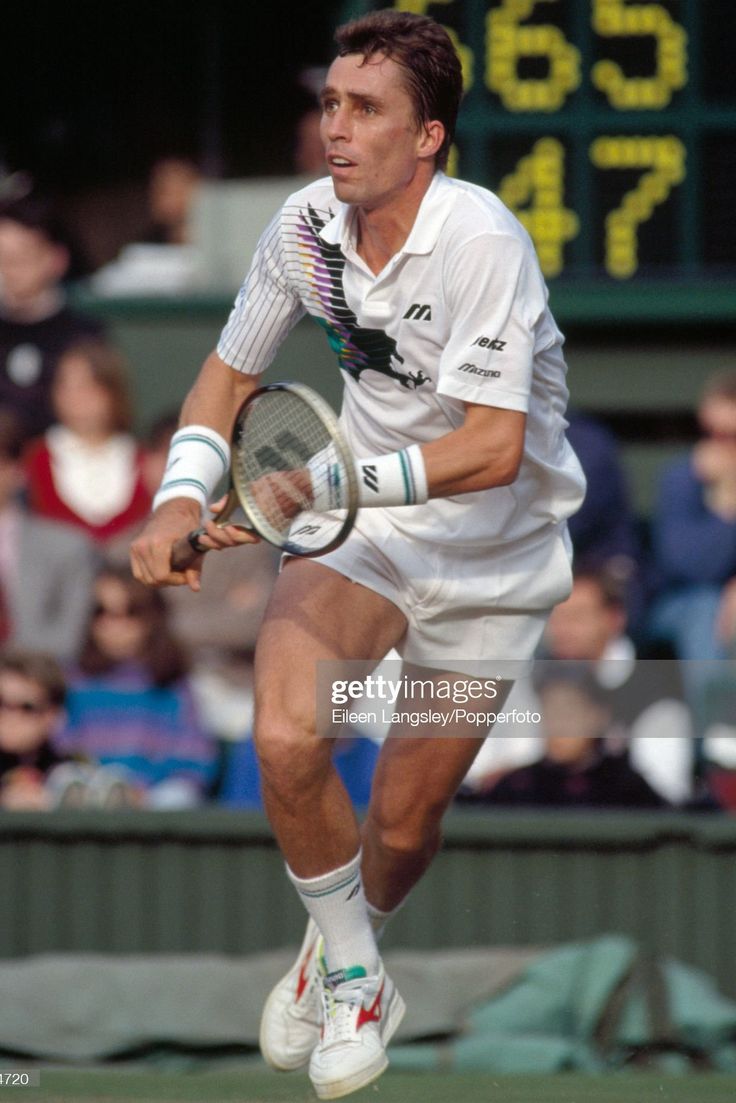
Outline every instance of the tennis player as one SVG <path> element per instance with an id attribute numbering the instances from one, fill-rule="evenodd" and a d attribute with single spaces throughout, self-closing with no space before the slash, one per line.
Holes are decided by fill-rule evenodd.
<path id="1" fill-rule="evenodd" d="M 318 561 L 290 558 L 281 571 L 262 625 L 256 656 L 256 739 L 266 809 L 295 887 L 311 917 L 299 958 L 267 1000 L 261 1027 L 262 1054 L 275 1069 L 308 1068 L 318 1096 L 336 1099 L 374 1080 L 387 1065 L 385 1048 L 402 1017 L 405 1005 L 379 959 L 376 935 L 425 870 L 439 846 L 441 817 L 482 742 L 471 723 L 454 738 L 400 729 L 383 745 L 362 830 L 331 761 L 332 742 L 315 726 L 316 670 L 319 660 L 379 660 L 392 648 L 423 669 L 457 672 L 471 659 L 526 659 L 533 654 L 550 609 L 569 594 L 571 575 L 566 519 L 581 503 L 585 480 L 565 437 L 565 364 L 533 246 L 523 227 L 492 193 L 444 175 L 461 95 L 461 68 L 447 33 L 430 18 L 386 10 L 370 14 L 337 30 L 338 51 L 322 94 L 322 133 L 329 176 L 295 193 L 265 231 L 224 332 L 187 397 L 153 516 L 131 549 L 134 573 L 148 584 L 199 584 L 200 564 L 180 574 L 169 569 L 171 545 L 195 526 L 226 467 L 230 429 L 238 406 L 255 387 L 287 333 L 306 312 L 324 328 L 344 375 L 343 429 L 358 458 L 362 508 L 347 542 Z M 203 544 L 220 549 L 253 539 L 231 526 L 218 530 L 209 521 Z"/>

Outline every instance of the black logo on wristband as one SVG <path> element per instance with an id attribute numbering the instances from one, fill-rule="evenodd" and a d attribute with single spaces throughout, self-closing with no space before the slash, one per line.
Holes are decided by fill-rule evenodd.
<path id="1" fill-rule="evenodd" d="M 378 479 L 377 470 L 375 465 L 364 465 L 362 468 L 363 478 L 363 482 L 366 487 L 373 492 L 378 493 Z"/>

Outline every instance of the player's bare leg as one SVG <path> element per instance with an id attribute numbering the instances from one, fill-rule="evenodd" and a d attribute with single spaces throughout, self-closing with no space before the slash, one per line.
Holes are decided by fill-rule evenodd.
<path id="1" fill-rule="evenodd" d="M 256 695 L 256 744 L 261 769 L 264 804 L 281 849 L 291 870 L 302 878 L 312 878 L 346 863 L 359 849 L 359 830 L 351 802 L 331 761 L 333 742 L 323 736 L 337 732 L 316 732 L 316 671 L 319 660 L 374 659 L 377 663 L 405 632 L 405 618 L 398 608 L 382 596 L 320 564 L 304 560 L 290 560 L 278 578 L 261 627 L 255 659 Z"/>
<path id="2" fill-rule="evenodd" d="M 370 905 L 384 913 L 392 912 L 404 899 L 428 867 L 439 847 L 441 839 L 441 820 L 482 744 L 477 726 L 467 723 L 451 736 L 443 736 L 441 731 L 417 737 L 415 728 L 394 725 L 381 750 L 372 784 L 371 799 L 362 832 L 363 854 L 362 868 L 365 893 Z M 510 685 L 494 700 L 494 709 L 500 707 L 509 691 Z M 442 673 L 441 678 L 453 677 Z"/>
<path id="3" fill-rule="evenodd" d="M 321 1098 L 335 1098 L 370 1082 L 386 1068 L 385 1046 L 403 1016 L 403 1002 L 383 970 L 366 908 L 361 877 L 360 833 L 352 805 L 331 760 L 333 742 L 316 729 L 316 673 L 318 660 L 379 659 L 405 634 L 405 617 L 391 601 L 321 565 L 302 560 L 289 562 L 278 579 L 261 628 L 256 656 L 256 742 L 260 762 L 264 803 L 292 879 L 312 919 L 324 936 L 328 972 L 319 986 L 323 1018 L 322 1035 L 310 1058 L 310 1077 Z M 300 960 L 268 997 L 261 1024 L 261 1048 L 267 1060 L 276 1068 L 295 1068 L 318 1040 L 317 1024 L 299 999 L 315 978 L 315 941 L 308 929 Z"/>

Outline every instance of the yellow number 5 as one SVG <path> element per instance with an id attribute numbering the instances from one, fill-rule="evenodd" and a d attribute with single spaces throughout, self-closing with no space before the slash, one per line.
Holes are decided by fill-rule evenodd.
<path id="1" fill-rule="evenodd" d="M 638 267 L 637 226 L 651 218 L 655 207 L 665 201 L 673 188 L 684 179 L 686 152 L 684 144 L 674 136 L 647 137 L 637 136 L 598 137 L 592 144 L 590 151 L 592 163 L 602 170 L 645 170 L 636 188 L 626 193 L 620 206 L 608 213 L 605 222 L 605 266 L 610 275 L 619 279 L 627 279 L 635 273 Z"/>
<path id="2" fill-rule="evenodd" d="M 594 86 L 605 94 L 611 106 L 620 110 L 655 110 L 664 108 L 670 103 L 673 93 L 687 83 L 687 35 L 683 28 L 674 21 L 666 9 L 659 3 L 624 4 L 623 0 L 593 0 L 592 23 L 595 32 L 602 37 L 653 37 L 656 43 L 656 72 L 650 77 L 627 77 L 619 65 L 611 60 L 601 60 L 592 67 L 591 78 Z"/>

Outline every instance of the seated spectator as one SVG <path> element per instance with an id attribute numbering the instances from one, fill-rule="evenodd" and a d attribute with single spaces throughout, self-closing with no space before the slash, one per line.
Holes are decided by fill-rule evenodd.
<path id="1" fill-rule="evenodd" d="M 687 804 L 693 797 L 694 765 L 693 726 L 690 710 L 685 702 L 680 665 L 676 661 L 660 659 L 638 659 L 631 639 L 626 635 L 627 615 L 619 581 L 604 570 L 576 570 L 571 596 L 552 611 L 544 638 L 544 655 L 551 660 L 583 660 L 593 663 L 597 681 L 608 690 L 615 720 L 628 733 L 628 756 L 632 764 L 664 798 L 674 804 Z"/>
<path id="2" fill-rule="evenodd" d="M 148 185 L 148 205 L 150 224 L 142 239 L 151 243 L 169 245 L 190 244 L 191 217 L 192 207 L 202 180 L 202 175 L 195 163 L 182 157 L 162 157 L 154 163 L 150 173 Z"/>
<path id="3" fill-rule="evenodd" d="M 196 700 L 207 729 L 223 740 L 242 740 L 252 729 L 252 661 L 257 633 L 278 569 L 279 553 L 265 541 L 239 548 L 233 554 L 209 554 L 204 561 L 200 592 L 194 593 L 187 587 L 169 587 L 162 592 L 169 608 L 171 631 L 188 652 L 192 663 L 191 678 Z M 151 425 L 143 446 L 142 476 L 152 497 L 160 486 L 168 458 L 170 439 L 178 424 L 178 415 L 163 414 Z M 129 564 L 130 545 L 141 525 L 142 520 L 105 545 L 105 559 L 125 567 Z"/>
<path id="4" fill-rule="evenodd" d="M 583 468 L 587 483 L 587 493 L 582 506 L 568 521 L 576 562 L 596 563 L 629 589 L 635 582 L 640 551 L 634 516 L 615 438 L 604 425 L 592 418 L 570 410 L 567 436 Z"/>
<path id="5" fill-rule="evenodd" d="M 55 802 L 53 789 L 49 784 L 50 774 L 64 759 L 52 745 L 52 737 L 62 722 L 66 689 L 64 677 L 58 663 L 50 656 L 40 652 L 17 650 L 8 650 L 0 654 L 0 807 L 5 810 L 37 811 L 51 808 Z"/>
<path id="6" fill-rule="evenodd" d="M 670 642 L 681 659 L 702 661 L 727 658 L 736 640 L 736 372 L 712 377 L 706 384 L 697 412 L 703 439 L 686 455 L 669 465 L 663 473 L 653 524 L 653 556 L 661 591 L 650 616 L 650 635 Z M 689 674 L 698 675 L 694 665 Z"/>
<path id="7" fill-rule="evenodd" d="M 148 514 L 151 504 L 151 494 L 144 481 L 142 450 L 131 433 L 132 415 L 126 366 L 118 352 L 101 341 L 85 341 L 69 347 L 60 359 L 52 387 L 52 400 L 56 421 L 41 438 L 31 443 L 26 456 L 27 489 L 30 508 L 39 515 L 77 526 L 102 546 Z"/>
<path id="8" fill-rule="evenodd" d="M 135 241 L 123 246 L 117 258 L 98 270 L 91 278 L 91 287 L 97 294 L 108 296 L 177 294 L 200 289 L 203 281 L 203 261 L 199 251 L 192 242 L 193 206 L 203 178 L 195 163 L 185 158 L 173 156 L 159 158 L 152 166 L 148 182 L 148 225 L 143 228 Z"/>
<path id="9" fill-rule="evenodd" d="M 612 713 L 606 693 L 587 664 L 546 664 L 535 683 L 542 720 L 543 756 L 531 764 L 509 771 L 489 791 L 464 798 L 489 804 L 543 807 L 634 808 L 663 808 L 667 803 L 630 764 L 625 756 L 612 754 L 606 748 L 606 738 L 611 731 Z"/>
<path id="10" fill-rule="evenodd" d="M 0 407 L 0 642 L 24 649 L 48 652 L 62 663 L 77 658 L 90 608 L 92 586 L 97 564 L 94 546 L 84 533 L 70 526 L 35 516 L 26 509 L 23 498 L 24 470 L 21 458 L 23 436 L 18 420 L 10 411 Z"/>
<path id="11" fill-rule="evenodd" d="M 616 724 L 627 734 L 626 750 L 631 764 L 664 799 L 673 804 L 688 804 L 694 796 L 694 765 L 693 726 L 690 711 L 684 701 L 679 664 L 675 661 L 637 659 L 634 645 L 626 633 L 627 615 L 618 580 L 610 577 L 605 570 L 576 570 L 570 597 L 553 610 L 546 629 L 541 655 L 546 665 L 553 667 L 560 661 L 585 661 L 591 663 L 598 682 L 607 689 Z M 538 753 L 540 732 L 527 724 L 518 731 L 504 731 L 504 738 L 487 738 L 465 781 L 470 788 L 483 789 L 494 783 L 500 772 L 529 763 Z M 540 708 L 529 684 L 521 681 L 514 687 L 505 707 L 534 712 Z"/>
<path id="12" fill-rule="evenodd" d="M 25 197 L 0 204 L 0 405 L 15 412 L 19 418 L 26 438 L 42 434 L 53 420 L 50 387 L 59 357 L 67 347 L 83 338 L 100 336 L 103 328 L 98 321 L 70 310 L 66 303 L 62 283 L 70 266 L 70 252 L 50 207 L 40 199 Z"/>
<path id="13" fill-rule="evenodd" d="M 161 483 L 166 465 L 171 438 L 178 427 L 178 413 L 167 413 L 157 417 L 152 423 L 141 443 L 140 450 L 140 479 L 151 503 Z M 123 566 L 128 566 L 130 562 L 130 545 L 142 528 L 149 514 L 144 514 L 105 542 L 104 555 L 105 563 Z"/>
<path id="14" fill-rule="evenodd" d="M 191 693 L 184 653 L 171 634 L 162 593 L 135 581 L 125 568 L 104 568 L 94 586 L 95 606 L 78 666 L 70 673 L 66 724 L 55 745 L 63 752 L 86 758 L 92 762 L 124 770 L 142 805 L 156 808 L 194 805 L 204 799 L 214 778 L 217 746 L 203 729 Z"/>

